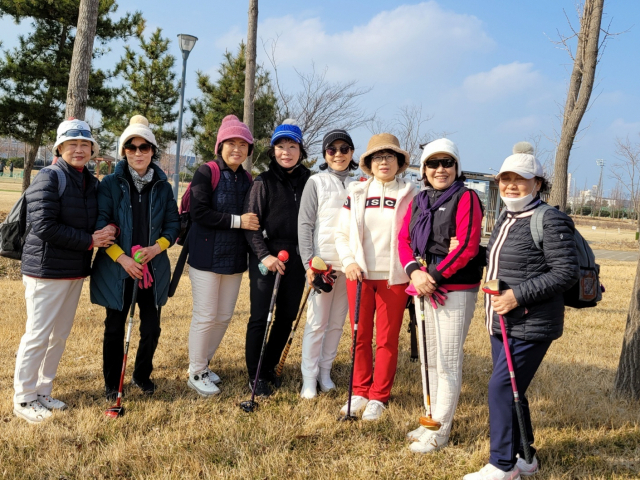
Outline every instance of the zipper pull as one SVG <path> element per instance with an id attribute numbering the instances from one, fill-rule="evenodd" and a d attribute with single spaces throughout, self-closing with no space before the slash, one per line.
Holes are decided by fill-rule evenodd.
<path id="1" fill-rule="evenodd" d="M 141 193 L 139 193 L 139 203 L 141 203 Z"/>

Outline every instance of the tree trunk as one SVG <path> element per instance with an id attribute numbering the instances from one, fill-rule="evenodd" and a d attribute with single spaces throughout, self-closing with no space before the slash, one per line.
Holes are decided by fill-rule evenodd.
<path id="1" fill-rule="evenodd" d="M 245 51 L 246 68 L 245 69 L 245 81 L 244 104 L 243 120 L 253 135 L 254 125 L 254 108 L 255 86 L 256 62 L 257 35 L 258 13 L 258 0 L 249 0 L 247 45 Z M 251 173 L 252 169 L 252 158 L 250 155 L 243 163 L 244 169 Z"/>
<path id="2" fill-rule="evenodd" d="M 84 121 L 86 113 L 89 79 L 90 75 L 94 40 L 96 32 L 99 4 L 99 0 L 80 0 L 79 14 L 69 78 L 66 106 L 65 118 L 73 117 Z"/>
<path id="3" fill-rule="evenodd" d="M 604 0 L 585 0 L 583 13 L 580 22 L 580 28 L 573 69 L 571 76 L 563 117 L 563 121 L 560 140 L 556 154 L 551 194 L 549 204 L 558 205 L 563 212 L 566 208 L 567 194 L 567 173 L 570 153 L 583 116 L 588 106 L 594 83 L 596 68 L 598 62 L 599 42 L 600 31 Z"/>
<path id="4" fill-rule="evenodd" d="M 30 185 L 31 175 L 39 147 L 40 147 L 44 131 L 44 128 L 42 124 L 40 124 L 36 127 L 36 131 L 32 143 L 29 144 L 29 148 L 28 155 L 24 164 L 22 187 L 23 193 Z"/>
<path id="5" fill-rule="evenodd" d="M 639 258 L 636 274 L 634 286 L 631 297 L 623 343 L 621 354 L 615 381 L 615 390 L 618 394 L 635 399 L 640 399 L 640 260 Z"/>

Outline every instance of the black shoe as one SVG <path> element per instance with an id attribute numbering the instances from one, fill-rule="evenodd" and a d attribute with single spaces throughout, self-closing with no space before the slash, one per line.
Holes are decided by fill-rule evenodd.
<path id="1" fill-rule="evenodd" d="M 274 368 L 266 371 L 262 375 L 264 379 L 270 383 L 276 388 L 280 387 L 281 382 L 280 378 L 276 376 Z"/>
<path id="2" fill-rule="evenodd" d="M 118 391 L 118 387 L 114 387 L 106 386 L 105 384 L 105 392 L 106 400 L 109 402 L 113 402 L 117 401 Z M 123 391 L 122 397 L 124 397 L 124 393 Z"/>
<path id="3" fill-rule="evenodd" d="M 155 393 L 156 387 L 154 383 L 150 380 L 142 381 L 140 381 L 132 377 L 132 385 L 134 385 L 141 389 L 145 395 L 151 396 Z"/>
<path id="4" fill-rule="evenodd" d="M 272 393 L 271 389 L 265 379 L 258 379 L 256 386 L 255 393 L 256 396 L 265 397 L 269 397 Z M 249 387 L 251 391 L 253 388 L 253 382 L 249 380 Z"/>

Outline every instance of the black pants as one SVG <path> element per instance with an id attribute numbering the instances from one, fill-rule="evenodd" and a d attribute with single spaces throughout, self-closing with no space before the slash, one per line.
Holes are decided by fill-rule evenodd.
<path id="1" fill-rule="evenodd" d="M 276 301 L 275 310 L 261 371 L 261 378 L 265 378 L 265 373 L 273 369 L 278 363 L 291 329 L 292 324 L 296 317 L 305 285 L 305 271 L 300 256 L 296 254 L 294 249 L 290 254 L 290 259 L 285 265 L 285 273 L 282 277 Z M 268 313 L 276 275 L 270 273 L 266 275 L 261 274 L 258 267 L 260 262 L 254 254 L 250 252 L 249 259 L 250 297 L 250 317 L 247 328 L 245 353 L 249 378 L 253 380 L 256 374 L 264 335 L 267 324 Z"/>
<path id="2" fill-rule="evenodd" d="M 123 310 L 119 311 L 107 308 L 106 313 L 103 347 L 103 372 L 106 386 L 113 388 L 118 388 L 121 373 L 124 350 L 125 329 L 133 294 L 133 279 L 129 278 L 125 281 L 125 289 Z M 140 320 L 140 340 L 137 352 L 133 376 L 137 380 L 143 382 L 149 380 L 153 367 L 152 361 L 161 331 L 158 310 L 155 305 L 153 287 L 146 289 L 138 289 L 136 302 L 139 309 L 134 318 L 135 323 L 137 316 Z"/>

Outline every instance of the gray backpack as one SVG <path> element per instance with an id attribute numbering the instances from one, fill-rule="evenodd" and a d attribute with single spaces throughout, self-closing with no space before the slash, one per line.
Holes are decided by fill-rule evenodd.
<path id="1" fill-rule="evenodd" d="M 587 242 L 582 236 L 577 229 L 574 229 L 574 237 L 578 253 L 578 261 L 580 268 L 580 276 L 578 282 L 570 289 L 564 292 L 564 300 L 565 306 L 569 306 L 575 308 L 584 308 L 595 307 L 602 298 L 603 287 L 600 285 L 599 274 L 600 267 L 595 261 L 595 254 Z M 542 250 L 543 236 L 543 218 L 545 212 L 553 207 L 543 202 L 539 207 L 534 210 L 530 223 L 532 238 L 537 249 Z"/>
<path id="2" fill-rule="evenodd" d="M 32 226 L 27 224 L 26 191 L 14 205 L 6 219 L 0 225 L 0 256 L 13 259 L 20 260 L 25 240 Z M 66 177 L 64 172 L 55 165 L 41 169 L 41 172 L 47 170 L 52 170 L 56 173 L 58 181 L 58 194 L 60 198 L 66 188 Z"/>

